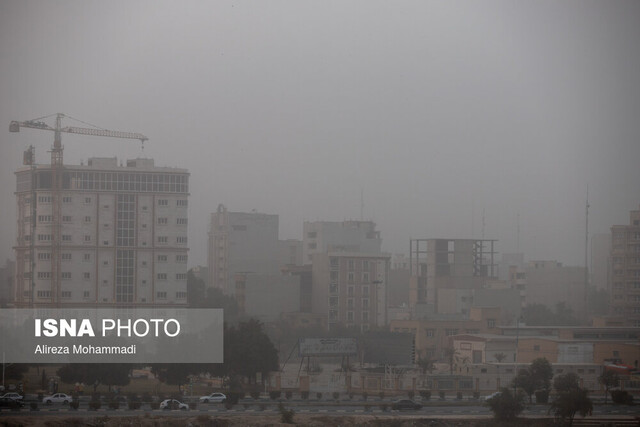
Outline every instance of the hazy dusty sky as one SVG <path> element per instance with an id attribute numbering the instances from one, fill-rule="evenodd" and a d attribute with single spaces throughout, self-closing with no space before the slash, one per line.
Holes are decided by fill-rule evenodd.
<path id="1" fill-rule="evenodd" d="M 484 237 L 498 239 L 500 252 L 516 251 L 516 216 L 520 215 L 520 248 L 528 259 L 556 259 L 569 265 L 584 262 L 584 203 L 589 185 L 591 233 L 608 232 L 610 225 L 628 222 L 628 211 L 640 205 L 640 1 L 258 1 L 0 1 L 0 259 L 11 257 L 15 236 L 15 170 L 21 163 L 23 149 L 34 142 L 39 163 L 48 163 L 52 133 L 26 129 L 18 134 L 8 133 L 9 120 L 27 120 L 59 111 L 109 129 L 141 132 L 150 137 L 143 156 L 155 158 L 156 164 L 188 168 L 191 174 L 190 227 L 190 265 L 205 263 L 208 215 L 221 202 L 233 211 L 256 210 L 280 215 L 281 238 L 302 238 L 302 220 L 359 219 L 361 189 L 364 194 L 364 217 L 378 222 L 386 252 L 408 252 L 409 238 L 481 238 L 484 211 Z M 138 141 L 63 135 L 66 163 L 74 164 L 93 156 L 128 158 L 141 155 Z"/>

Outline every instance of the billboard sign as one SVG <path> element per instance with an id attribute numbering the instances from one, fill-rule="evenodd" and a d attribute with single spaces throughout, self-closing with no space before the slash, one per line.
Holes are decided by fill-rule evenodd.
<path id="1" fill-rule="evenodd" d="M 299 338 L 299 357 L 318 356 L 348 356 L 357 355 L 357 338 Z"/>

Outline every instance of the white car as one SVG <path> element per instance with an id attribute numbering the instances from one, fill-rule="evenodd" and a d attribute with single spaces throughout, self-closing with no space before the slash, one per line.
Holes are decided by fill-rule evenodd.
<path id="1" fill-rule="evenodd" d="M 9 392 L 11 393 L 7 393 L 0 397 L 15 400 L 22 400 L 23 398 L 23 396 L 19 394 L 14 392 Z"/>
<path id="2" fill-rule="evenodd" d="M 211 402 L 216 403 L 221 403 L 225 402 L 226 398 L 226 395 L 222 393 L 214 392 L 209 395 L 200 397 L 199 400 L 202 403 L 207 403 Z"/>
<path id="3" fill-rule="evenodd" d="M 501 393 L 502 392 L 498 391 L 484 397 L 484 400 L 487 401 L 493 398 L 501 395 Z"/>
<path id="4" fill-rule="evenodd" d="M 182 410 L 189 410 L 189 405 L 181 402 L 175 399 L 168 399 L 161 402 L 159 407 L 160 409 L 171 410 L 177 409 Z"/>
<path id="5" fill-rule="evenodd" d="M 52 395 L 44 397 L 42 401 L 45 404 L 50 405 L 54 403 L 58 403 L 67 404 L 71 402 L 73 400 L 72 397 L 66 394 L 62 393 L 56 393 Z"/>

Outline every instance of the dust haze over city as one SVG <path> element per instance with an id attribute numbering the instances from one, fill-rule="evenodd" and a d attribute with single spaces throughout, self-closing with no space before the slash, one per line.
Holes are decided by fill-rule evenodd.
<path id="1" fill-rule="evenodd" d="M 0 122 L 2 126 L 0 259 L 11 258 L 16 235 L 15 174 L 27 145 L 34 144 L 38 163 L 47 164 L 54 134 L 27 129 L 16 135 L 7 132 L 10 120 L 23 121 L 59 112 L 104 128 L 142 133 L 150 137 L 142 152 L 140 142 L 63 134 L 65 164 L 79 164 L 91 157 L 154 158 L 156 165 L 186 168 L 190 174 L 189 233 L 189 266 L 206 265 L 209 216 L 222 203 L 231 211 L 279 214 L 281 239 L 302 237 L 302 221 L 374 220 L 382 235 L 384 252 L 409 254 L 409 239 L 442 237 L 498 239 L 497 252 L 523 252 L 526 259 L 557 260 L 567 265 L 584 265 L 586 188 L 589 194 L 589 234 L 608 233 L 611 225 L 628 223 L 628 213 L 640 203 L 640 49 L 640 5 L 636 2 L 527 2 L 379 2 L 304 2 L 8 1 L 0 1 Z M 69 119 L 65 124 L 85 126 Z"/>
<path id="2" fill-rule="evenodd" d="M 637 424 L 637 409 L 622 407 L 640 392 L 640 1 L 302 1 L 0 0 L 0 342 L 4 385 L 30 407 L 0 395 L 0 404 L 30 415 L 39 405 L 68 404 L 87 422 L 102 404 L 117 411 L 125 390 L 127 408 L 115 416 L 140 417 L 136 410 L 184 409 L 184 418 L 198 405 L 198 423 L 229 414 L 233 425 L 288 423 L 303 425 L 342 425 L 346 415 L 363 424 L 392 408 L 421 414 L 510 419 L 523 416 L 531 427 L 567 418 L 564 405 L 599 419 L 614 414 L 606 402 L 610 394 L 617 415 Z M 90 322 L 102 319 L 102 335 L 94 335 Z M 155 336 L 134 329 L 155 322 Z M 32 417 L 56 417 L 55 409 Z"/>

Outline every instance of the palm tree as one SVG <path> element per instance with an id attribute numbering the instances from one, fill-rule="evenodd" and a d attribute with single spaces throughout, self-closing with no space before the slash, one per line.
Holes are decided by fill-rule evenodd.
<path id="1" fill-rule="evenodd" d="M 447 359 L 449 363 L 450 369 L 450 374 L 453 375 L 454 364 L 454 360 L 456 359 L 459 354 L 458 350 L 453 347 L 449 347 L 444 349 L 444 354 Z"/>
<path id="2" fill-rule="evenodd" d="M 493 354 L 494 359 L 499 363 L 501 363 L 505 360 L 507 356 L 505 353 L 501 352 L 499 353 L 497 353 Z"/>

